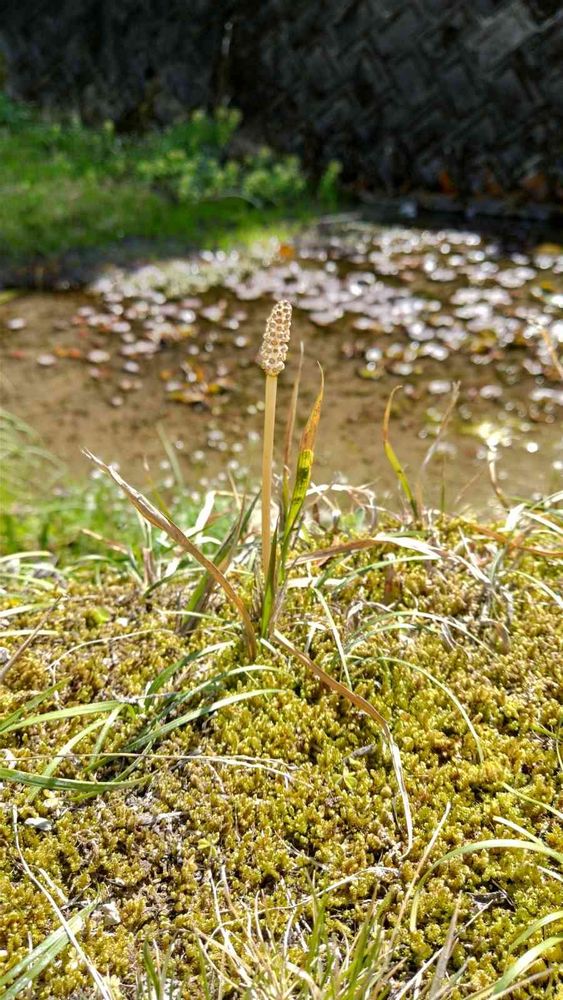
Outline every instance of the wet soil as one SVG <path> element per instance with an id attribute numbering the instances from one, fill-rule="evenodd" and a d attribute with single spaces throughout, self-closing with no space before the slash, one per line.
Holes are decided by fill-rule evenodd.
<path id="1" fill-rule="evenodd" d="M 448 429 L 424 475 L 424 495 L 428 503 L 446 502 L 449 509 L 469 507 L 482 511 L 497 504 L 488 478 L 487 453 L 496 448 L 499 482 L 511 497 L 557 489 L 563 464 L 560 448 L 562 391 L 559 341 L 563 341 L 563 257 L 557 244 L 547 243 L 509 252 L 489 236 L 463 232 L 341 223 L 309 234 L 260 262 L 220 254 L 163 263 L 133 272 L 112 271 L 86 291 L 21 293 L 0 305 L 1 405 L 38 430 L 46 447 L 67 462 L 77 476 L 89 472 L 80 448 L 87 446 L 107 461 L 117 461 L 127 478 L 146 484 L 148 464 L 153 479 L 172 475 L 162 438 L 168 440 L 188 484 L 254 479 L 259 465 L 263 376 L 254 361 L 272 301 L 285 296 L 294 304 L 292 358 L 280 381 L 280 423 L 286 407 L 302 341 L 305 350 L 299 418 L 302 424 L 319 384 L 318 360 L 326 377 L 325 400 L 315 467 L 315 482 L 371 483 L 382 502 L 397 488 L 383 454 L 381 428 L 386 401 L 395 385 L 404 387 L 395 397 L 390 439 L 415 482 L 451 399 L 454 383 L 461 387 Z"/>

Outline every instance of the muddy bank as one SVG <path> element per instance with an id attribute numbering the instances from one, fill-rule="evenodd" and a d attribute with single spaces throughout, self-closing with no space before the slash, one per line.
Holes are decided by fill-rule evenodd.
<path id="1" fill-rule="evenodd" d="M 211 253 L 121 271 L 114 269 L 84 291 L 23 293 L 0 305 L 2 405 L 40 431 L 46 446 L 82 475 L 87 471 L 79 451 L 85 444 L 138 479 L 170 473 L 161 437 L 167 437 L 187 483 L 252 479 L 258 467 L 262 377 L 254 362 L 271 300 L 284 296 L 294 303 L 293 359 L 280 381 L 281 412 L 288 400 L 301 342 L 305 349 L 300 416 L 303 420 L 318 385 L 317 360 L 326 372 L 326 394 L 316 467 L 316 482 L 336 479 L 372 484 L 382 499 L 396 488 L 381 448 L 381 423 L 386 402 L 394 386 L 404 386 L 396 398 L 391 436 L 412 477 L 416 480 L 457 382 L 461 385 L 448 432 L 424 474 L 427 501 L 438 503 L 444 489 L 447 505 L 485 508 L 495 500 L 488 479 L 487 452 L 496 449 L 499 480 L 507 493 L 518 495 L 555 490 L 562 466 L 560 451 L 561 366 L 557 355 L 563 336 L 563 262 L 559 245 L 529 239 L 525 250 L 516 250 L 512 241 L 470 231 L 385 228 L 355 221 L 324 227 L 259 259 Z"/>

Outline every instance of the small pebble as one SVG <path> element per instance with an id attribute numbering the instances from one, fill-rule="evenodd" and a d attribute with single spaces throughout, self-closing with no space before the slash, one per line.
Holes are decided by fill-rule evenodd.
<path id="1" fill-rule="evenodd" d="M 45 367 L 53 366 L 56 362 L 56 357 L 52 354 L 46 353 L 38 356 L 36 360 L 38 365 Z"/>
<path id="2" fill-rule="evenodd" d="M 26 819 L 24 825 L 33 828 L 42 832 L 50 832 L 52 829 L 52 822 L 48 819 L 37 817 L 33 817 Z"/>
<path id="3" fill-rule="evenodd" d="M 122 922 L 116 905 L 114 901 L 110 901 L 100 906 L 100 913 L 102 914 L 104 923 L 106 927 L 112 927 L 117 926 Z"/>

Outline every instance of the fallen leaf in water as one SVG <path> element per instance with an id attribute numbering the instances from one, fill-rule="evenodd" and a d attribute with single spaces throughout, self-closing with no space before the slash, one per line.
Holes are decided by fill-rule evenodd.
<path id="1" fill-rule="evenodd" d="M 209 404 L 203 393 L 192 389 L 181 389 L 169 393 L 167 398 L 173 401 L 188 405 L 196 405 L 200 404 L 209 409 Z"/>
<path id="2" fill-rule="evenodd" d="M 54 349 L 54 353 L 58 358 L 65 359 L 79 360 L 82 359 L 83 355 L 82 351 L 76 347 L 66 347 L 58 344 Z"/>
<path id="3" fill-rule="evenodd" d="M 278 254 L 282 260 L 293 260 L 295 257 L 295 249 L 292 245 L 285 243 L 281 243 L 278 250 Z"/>

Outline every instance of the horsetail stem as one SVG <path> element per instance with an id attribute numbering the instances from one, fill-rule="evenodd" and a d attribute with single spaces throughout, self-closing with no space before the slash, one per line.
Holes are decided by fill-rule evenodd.
<path id="1" fill-rule="evenodd" d="M 292 308 L 289 302 L 282 301 L 275 304 L 268 319 L 258 360 L 266 375 L 262 475 L 262 567 L 265 578 L 267 578 L 271 546 L 271 496 L 274 434 L 277 386 L 277 377 L 284 370 L 290 336 Z"/>

